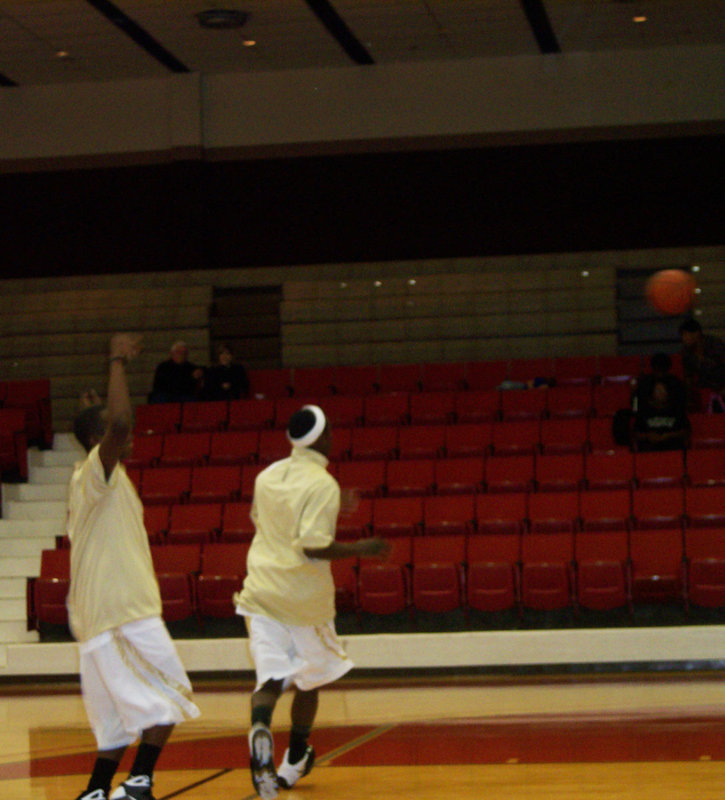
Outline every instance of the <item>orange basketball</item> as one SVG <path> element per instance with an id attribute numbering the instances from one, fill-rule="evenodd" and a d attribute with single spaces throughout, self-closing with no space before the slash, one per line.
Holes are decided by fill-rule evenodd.
<path id="1" fill-rule="evenodd" d="M 692 275 L 688 272 L 678 269 L 660 270 L 651 276 L 646 283 L 645 291 L 648 302 L 654 308 L 662 313 L 672 315 L 681 314 L 687 311 L 691 306 L 695 295 L 696 283 Z"/>

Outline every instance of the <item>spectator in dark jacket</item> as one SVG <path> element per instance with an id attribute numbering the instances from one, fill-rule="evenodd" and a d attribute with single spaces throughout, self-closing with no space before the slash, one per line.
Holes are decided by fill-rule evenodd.
<path id="1" fill-rule="evenodd" d="M 188 360 L 188 348 L 184 341 L 177 341 L 171 346 L 169 358 L 156 366 L 152 391 L 149 397 L 149 403 L 184 402 L 198 400 L 201 380 L 203 376 L 203 370 Z"/>
<path id="2" fill-rule="evenodd" d="M 218 363 L 206 369 L 204 373 L 204 380 L 203 397 L 207 400 L 225 400 L 242 398 L 249 396 L 249 381 L 245 366 L 235 362 L 233 352 L 228 345 L 224 344 L 219 346 L 217 353 Z"/>

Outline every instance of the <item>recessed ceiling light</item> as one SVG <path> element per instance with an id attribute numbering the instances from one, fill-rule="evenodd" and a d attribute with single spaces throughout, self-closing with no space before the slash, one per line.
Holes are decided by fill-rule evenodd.
<path id="1" fill-rule="evenodd" d="M 637 16 L 633 17 L 633 22 L 638 23 L 643 23 L 647 21 L 647 17 L 642 15 Z"/>
<path id="2" fill-rule="evenodd" d="M 244 47 L 254 47 L 256 44 L 256 40 L 252 40 L 251 39 L 247 40 L 244 40 L 242 43 Z"/>
<path id="3" fill-rule="evenodd" d="M 417 283 L 416 279 L 412 278 L 408 280 L 408 284 L 412 286 L 417 284 L 415 283 Z"/>
<path id="4" fill-rule="evenodd" d="M 197 20 L 200 26 L 211 29 L 222 29 L 239 28 L 244 26 L 250 16 L 248 12 L 232 9 L 214 8 L 202 11 L 195 14 Z"/>
<path id="5" fill-rule="evenodd" d="M 692 272 L 699 272 L 700 270 L 700 266 L 698 265 L 693 265 L 691 269 Z"/>
<path id="6" fill-rule="evenodd" d="M 581 276 L 584 277 L 589 277 L 589 273 L 590 274 L 588 270 L 582 270 L 581 272 Z"/>
<path id="7" fill-rule="evenodd" d="M 70 53 L 67 51 L 63 50 L 59 50 L 55 54 L 57 58 L 61 59 L 65 59 L 70 57 Z"/>
<path id="8" fill-rule="evenodd" d="M 376 287 L 380 287 L 382 286 L 382 282 L 380 280 L 376 280 L 374 283 L 375 288 Z"/>

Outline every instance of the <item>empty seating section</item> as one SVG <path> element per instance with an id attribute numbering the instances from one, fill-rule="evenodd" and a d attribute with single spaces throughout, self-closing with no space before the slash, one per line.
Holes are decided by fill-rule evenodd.
<path id="1" fill-rule="evenodd" d="M 320 403 L 333 423 L 333 442 L 329 468 L 343 489 L 355 490 L 359 502 L 339 513 L 337 537 L 342 541 L 378 534 L 389 538 L 393 548 L 389 559 L 349 559 L 332 565 L 339 610 L 365 614 L 475 612 L 569 609 L 632 609 L 639 603 L 676 602 L 688 606 L 725 607 L 725 420 L 717 415 L 692 415 L 692 446 L 685 452 L 634 453 L 612 441 L 612 416 L 630 405 L 633 381 L 641 369 L 640 357 L 584 357 L 456 364 L 418 364 L 252 371 L 252 398 L 237 401 L 140 406 L 136 412 L 134 451 L 125 466 L 139 489 L 167 620 L 234 616 L 231 595 L 241 587 L 254 528 L 250 513 L 255 478 L 269 463 L 290 454 L 285 428 L 290 415 L 304 402 Z M 32 579 L 29 600 L 34 624 L 66 621 L 67 554 L 44 556 L 40 577 Z M 0 457 L 4 470 L 27 445 L 26 410 L 1 407 L 0 412 Z M 504 380 L 528 382 L 538 377 L 554 378 L 555 386 L 541 389 L 497 389 Z"/>

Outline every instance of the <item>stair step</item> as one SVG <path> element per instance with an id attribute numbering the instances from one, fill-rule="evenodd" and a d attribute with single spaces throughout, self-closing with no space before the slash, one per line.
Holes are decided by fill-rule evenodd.
<path id="1" fill-rule="evenodd" d="M 31 520 L 5 519 L 0 519 L 0 539 L 27 538 L 43 538 L 61 536 L 65 534 L 65 519 Z"/>
<path id="2" fill-rule="evenodd" d="M 37 631 L 28 631 L 26 620 L 21 620 L 0 622 L 0 642 L 7 643 L 39 642 L 39 635 Z"/>
<path id="3" fill-rule="evenodd" d="M 30 576 L 35 576 L 39 575 L 40 559 L 38 556 L 32 556 L 13 557 L 8 557 L 0 558 L 0 578 L 14 578 Z"/>
<path id="4" fill-rule="evenodd" d="M 74 451 L 78 453 L 81 458 L 83 455 L 83 450 L 73 434 L 69 432 L 59 432 L 54 434 L 53 443 L 53 451 Z"/>
<path id="5" fill-rule="evenodd" d="M 30 467 L 72 466 L 83 458 L 83 454 L 73 450 L 51 450 L 39 451 L 29 450 L 28 455 L 28 462 Z"/>
<path id="6" fill-rule="evenodd" d="M 55 549 L 56 545 L 55 537 L 37 537 L 30 539 L 7 539 L 3 541 L 3 558 L 10 557 L 35 557 L 39 559 L 43 549 Z"/>
<path id="7" fill-rule="evenodd" d="M 0 578 L 0 601 L 1 601 L 7 598 L 25 598 L 26 594 L 26 578 L 22 577 L 14 577 L 12 578 Z"/>
<path id="8" fill-rule="evenodd" d="M 21 621 L 25 622 L 27 613 L 26 602 L 24 598 L 18 599 L 11 599 L 5 598 L 0 605 L 0 623 L 5 622 Z"/>
<path id="9" fill-rule="evenodd" d="M 45 467 L 38 466 L 29 468 L 29 483 L 34 484 L 62 484 L 66 487 L 70 480 L 73 470 L 73 466 L 63 466 Z"/>
<path id="10" fill-rule="evenodd" d="M 65 519 L 68 504 L 64 501 L 32 502 L 11 501 L 3 502 L 3 515 L 5 519 L 11 520 L 15 519 L 20 520 L 36 520 Z"/>
<path id="11" fill-rule="evenodd" d="M 48 484 L 37 483 L 36 482 L 24 484 L 4 484 L 2 488 L 2 496 L 4 501 L 20 501 L 25 502 L 44 501 L 67 500 L 68 492 L 67 484 L 52 483 Z"/>

